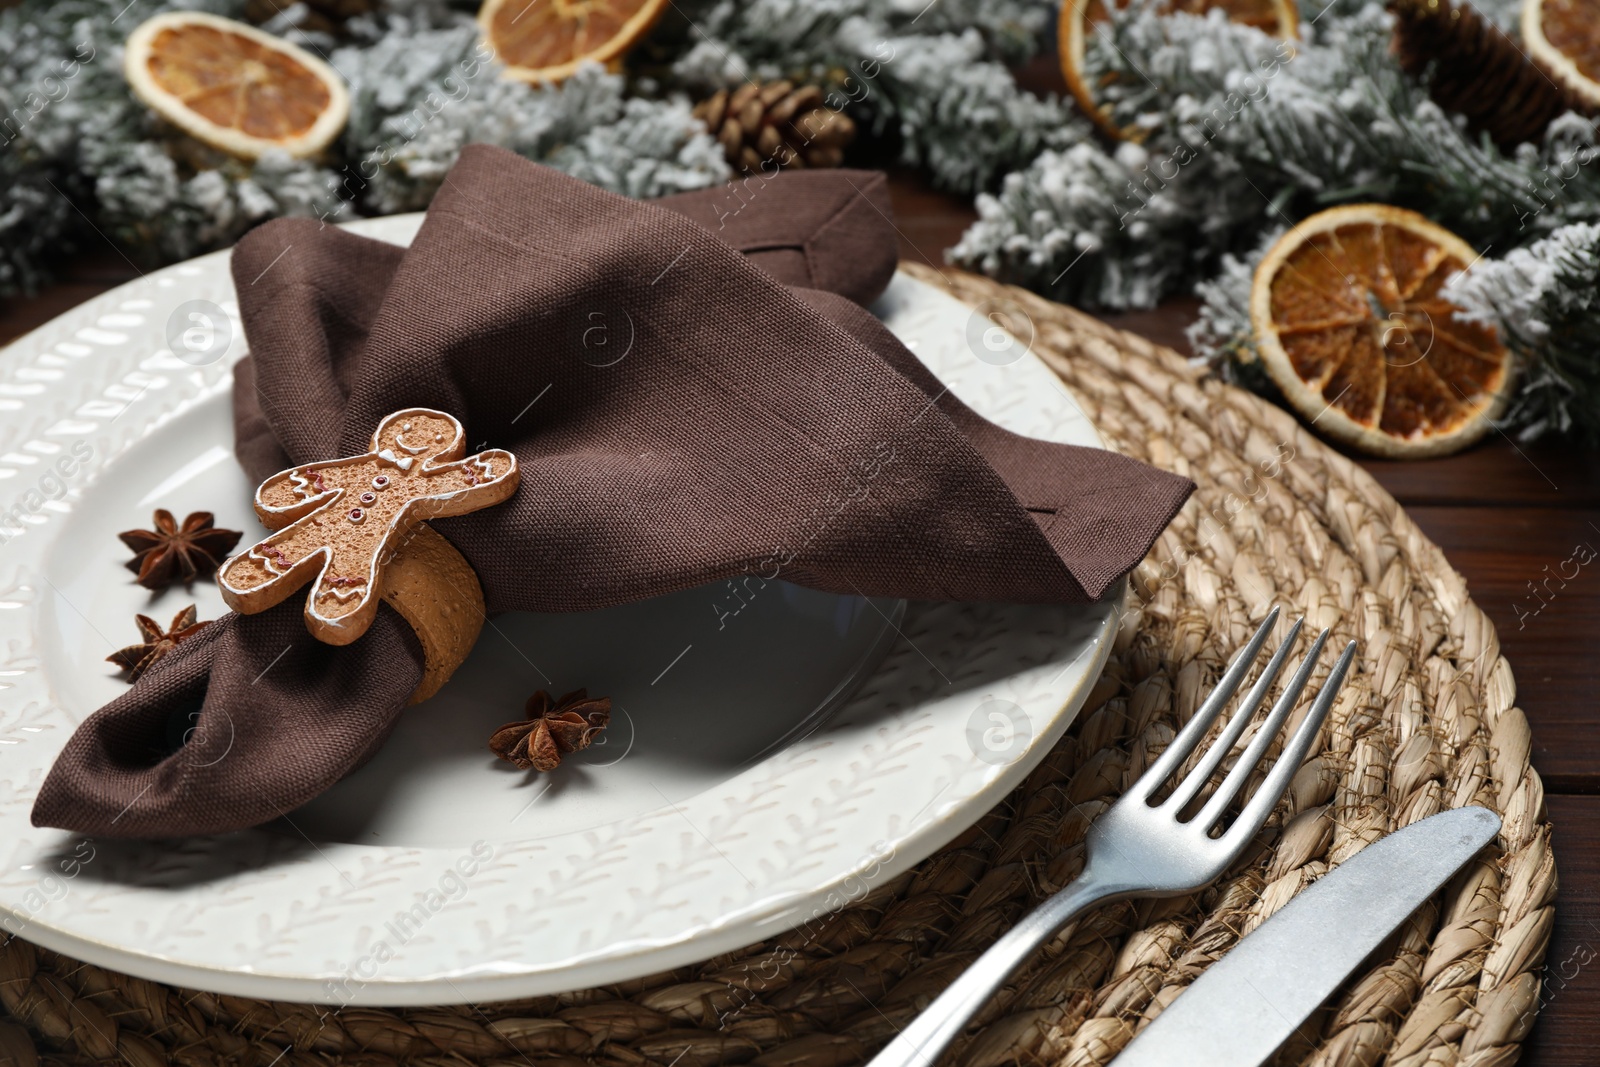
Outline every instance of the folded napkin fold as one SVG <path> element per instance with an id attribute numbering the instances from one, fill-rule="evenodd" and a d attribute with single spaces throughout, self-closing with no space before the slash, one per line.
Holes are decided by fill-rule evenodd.
<path id="1" fill-rule="evenodd" d="M 1005 432 L 964 407 L 861 306 L 889 282 L 896 249 L 882 178 L 858 173 L 798 174 L 649 205 L 617 197 L 493 147 L 465 149 L 408 250 L 300 219 L 265 224 L 236 248 L 232 265 L 252 357 L 236 370 L 237 455 L 253 480 L 288 466 L 360 453 L 385 414 L 410 406 L 444 409 L 465 423 L 470 448 L 501 447 L 517 454 L 522 487 L 505 505 L 432 523 L 477 570 L 490 611 L 566 612 L 594 609 L 752 572 L 838 593 L 933 599 L 1066 602 L 1097 598 L 1138 562 L 1193 487 L 1185 480 L 1111 453 L 1041 442 Z M 287 813 L 352 772 L 381 746 L 423 673 L 417 639 L 387 605 L 361 640 L 338 648 L 310 638 L 295 597 L 257 616 L 224 615 L 79 727 L 39 791 L 33 822 L 106 836 L 163 837 L 237 830 Z M 178 745 L 172 722 L 193 726 Z"/>

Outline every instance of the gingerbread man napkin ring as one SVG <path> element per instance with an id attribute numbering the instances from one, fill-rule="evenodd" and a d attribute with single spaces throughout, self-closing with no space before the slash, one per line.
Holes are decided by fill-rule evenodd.
<path id="1" fill-rule="evenodd" d="M 271 476 L 257 489 L 254 508 L 263 524 L 275 531 L 221 566 L 217 580 L 227 605 L 244 615 L 265 611 L 310 583 L 304 613 L 309 633 L 324 642 L 343 646 L 358 639 L 372 624 L 380 598 L 391 603 L 415 628 L 425 653 L 425 677 L 412 702 L 435 692 L 470 650 L 484 619 L 481 588 L 469 564 L 445 539 L 424 524 L 428 519 L 466 514 L 504 501 L 515 493 L 520 479 L 515 456 L 499 449 L 466 456 L 463 427 L 452 415 L 429 409 L 412 407 L 387 416 L 374 433 L 370 451 L 363 455 L 302 465 Z"/>

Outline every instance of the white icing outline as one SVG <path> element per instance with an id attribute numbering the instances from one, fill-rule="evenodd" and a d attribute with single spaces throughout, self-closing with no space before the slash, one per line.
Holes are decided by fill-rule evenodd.
<path id="1" fill-rule="evenodd" d="M 276 558 L 260 551 L 263 545 L 271 543 L 269 539 L 264 539 L 256 543 L 249 551 L 250 558 L 261 561 L 265 569 L 271 573 L 277 575 L 287 574 L 295 566 L 294 561 L 285 569 L 279 569 L 281 565 Z M 281 547 L 278 551 L 282 553 Z"/>
<path id="2" fill-rule="evenodd" d="M 319 577 L 317 587 L 317 595 L 330 595 L 341 601 L 346 601 L 364 594 L 367 588 L 366 582 L 356 578 L 350 585 L 339 586 L 326 583 Z"/>

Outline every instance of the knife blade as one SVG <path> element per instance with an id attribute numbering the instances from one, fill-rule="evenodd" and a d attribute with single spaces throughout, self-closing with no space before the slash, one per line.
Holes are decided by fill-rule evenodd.
<path id="1" fill-rule="evenodd" d="M 1255 1067 L 1271 1056 L 1299 1025 L 1330 997 L 1361 962 L 1498 833 L 1501 819 L 1485 808 L 1469 807 L 1436 814 L 1372 843 L 1296 896 L 1209 968 L 1126 1047 L 1111 1067 Z"/>

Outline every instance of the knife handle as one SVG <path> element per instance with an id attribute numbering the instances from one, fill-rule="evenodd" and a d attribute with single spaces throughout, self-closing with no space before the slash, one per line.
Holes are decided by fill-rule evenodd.
<path id="1" fill-rule="evenodd" d="M 1021 965 L 1079 915 L 1100 902 L 1126 895 L 1129 888 L 1100 881 L 1087 871 L 1079 879 L 1044 902 L 1001 937 L 874 1058 L 867 1067 L 931 1067 L 938 1056 Z"/>

